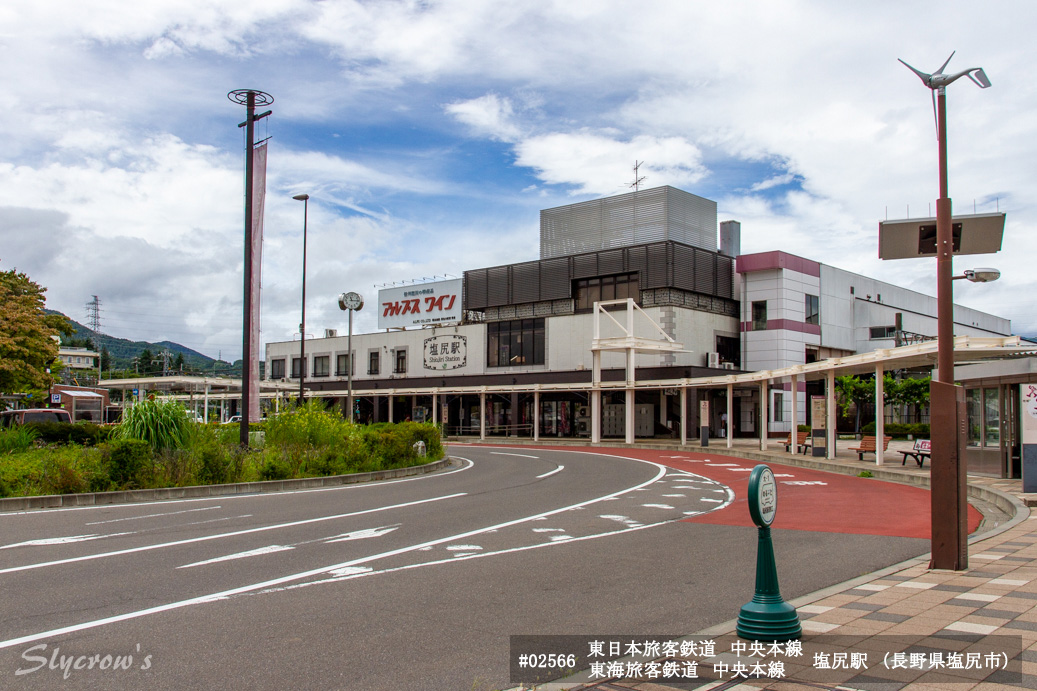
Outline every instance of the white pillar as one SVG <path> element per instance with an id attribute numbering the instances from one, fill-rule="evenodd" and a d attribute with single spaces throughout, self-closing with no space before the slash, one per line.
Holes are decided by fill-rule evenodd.
<path id="1" fill-rule="evenodd" d="M 590 408 L 591 420 L 591 444 L 599 444 L 601 440 L 601 427 L 602 409 L 601 405 L 602 399 L 602 394 L 600 389 L 596 388 L 591 390 L 590 394 L 591 402 Z"/>
<path id="2" fill-rule="evenodd" d="M 687 424 L 688 420 L 687 411 L 687 401 L 688 389 L 684 387 L 679 388 L 680 394 L 680 417 L 681 443 L 682 447 L 687 445 Z"/>
<path id="3" fill-rule="evenodd" d="M 205 402 L 205 408 L 203 418 L 203 420 L 206 424 L 208 421 L 208 415 L 209 399 L 210 385 L 208 382 L 206 383 L 204 400 Z"/>
<path id="4" fill-rule="evenodd" d="M 884 450 L 883 446 L 884 432 L 884 368 L 882 363 L 877 363 L 875 374 L 875 406 L 876 428 L 876 465 L 883 465 L 884 461 Z"/>
<path id="5" fill-rule="evenodd" d="M 439 421 L 438 394 L 437 393 L 432 393 L 432 422 L 435 426 Z"/>
<path id="6" fill-rule="evenodd" d="M 767 451 L 767 444 L 769 421 L 768 402 L 769 390 L 769 381 L 765 380 L 760 383 L 761 402 L 760 409 L 760 451 Z"/>
<path id="7" fill-rule="evenodd" d="M 826 409 L 826 425 L 827 429 L 826 452 L 826 458 L 833 461 L 836 457 L 836 408 L 835 385 L 835 370 L 830 368 L 827 372 L 827 379 L 826 394 L 827 398 Z"/>
<path id="8" fill-rule="evenodd" d="M 393 413 L 394 415 L 393 406 L 393 401 L 394 397 L 391 393 L 387 396 L 388 418 L 388 422 L 393 424 L 394 420 Z"/>
<path id="9" fill-rule="evenodd" d="M 733 429 L 734 423 L 733 400 L 733 384 L 727 384 L 726 409 L 727 418 L 726 441 L 727 448 L 732 448 L 733 444 Z"/>
<path id="10" fill-rule="evenodd" d="M 798 432 L 798 375 L 792 375 L 791 380 L 791 439 L 793 443 L 791 448 L 792 453 L 796 453 L 796 448 L 795 444 Z"/>
<path id="11" fill-rule="evenodd" d="M 486 436 L 486 395 L 484 391 L 479 394 L 480 414 L 480 440 L 485 440 Z"/>
<path id="12" fill-rule="evenodd" d="M 667 421 L 667 405 L 666 407 L 667 399 L 665 389 L 660 389 L 659 420 L 660 424 L 666 425 Z"/>
<path id="13" fill-rule="evenodd" d="M 635 418 L 635 393 L 633 389 L 626 389 L 625 394 L 625 443 L 629 444 L 633 444 L 635 440 L 634 430 Z"/>
<path id="14" fill-rule="evenodd" d="M 626 354 L 626 384 L 627 388 L 625 394 L 625 443 L 633 445 L 635 438 L 635 391 L 633 387 L 635 382 L 636 352 L 635 348 L 628 348 Z M 633 334 L 633 310 L 628 308 L 628 333 Z"/>
<path id="15" fill-rule="evenodd" d="M 539 423 L 541 415 L 541 404 L 540 391 L 534 391 L 534 404 L 533 427 L 533 439 L 535 442 L 539 441 Z"/>

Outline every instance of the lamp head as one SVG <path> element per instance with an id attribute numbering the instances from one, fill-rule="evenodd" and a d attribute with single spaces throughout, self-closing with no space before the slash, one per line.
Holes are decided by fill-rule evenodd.
<path id="1" fill-rule="evenodd" d="M 307 194 L 301 194 L 293 196 L 293 199 L 296 200 L 305 201 L 309 199 L 309 195 Z"/>
<path id="2" fill-rule="evenodd" d="M 997 281 L 1000 277 L 1000 270 L 993 268 L 980 268 L 976 269 L 970 269 L 963 272 L 965 278 L 971 282 L 982 283 Z"/>

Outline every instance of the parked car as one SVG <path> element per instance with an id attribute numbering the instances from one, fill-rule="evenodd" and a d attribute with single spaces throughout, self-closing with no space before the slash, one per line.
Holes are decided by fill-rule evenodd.
<path id="1" fill-rule="evenodd" d="M 57 408 L 47 409 L 41 408 L 29 409 L 11 410 L 0 412 L 0 428 L 6 428 L 30 422 L 72 422 L 69 412 L 63 409 Z"/>
<path id="2" fill-rule="evenodd" d="M 239 415 L 234 415 L 227 419 L 224 424 L 234 424 L 242 422 L 242 417 Z"/>

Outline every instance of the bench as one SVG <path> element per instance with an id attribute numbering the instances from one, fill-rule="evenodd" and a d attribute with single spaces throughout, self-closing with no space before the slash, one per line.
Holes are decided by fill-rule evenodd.
<path id="1" fill-rule="evenodd" d="M 852 447 L 848 450 L 858 452 L 859 460 L 864 461 L 863 455 L 866 453 L 876 453 L 876 436 L 865 436 L 861 439 L 860 446 L 856 447 Z M 883 451 L 884 453 L 888 448 L 889 443 L 893 438 L 889 436 L 884 436 Z"/>
<path id="2" fill-rule="evenodd" d="M 931 441 L 927 439 L 916 439 L 912 450 L 903 450 L 899 451 L 903 456 L 903 460 L 902 465 L 906 465 L 906 460 L 910 457 L 914 459 L 920 468 L 923 467 L 923 463 L 926 458 L 931 458 Z"/>
<path id="3" fill-rule="evenodd" d="M 796 431 L 796 449 L 797 453 L 801 448 L 804 454 L 810 445 L 809 442 L 808 444 L 810 432 L 806 431 Z M 791 453 L 790 448 L 792 444 L 792 434 L 791 431 L 789 435 L 783 443 L 786 451 Z"/>

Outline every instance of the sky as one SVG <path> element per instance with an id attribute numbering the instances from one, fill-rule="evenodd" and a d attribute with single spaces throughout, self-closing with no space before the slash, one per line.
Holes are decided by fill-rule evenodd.
<path id="1" fill-rule="evenodd" d="M 719 219 L 741 221 L 743 253 L 779 249 L 935 296 L 935 259 L 879 261 L 877 234 L 880 220 L 934 215 L 938 189 L 937 144 L 931 93 L 897 58 L 930 73 L 956 51 L 947 72 L 982 66 L 994 86 L 982 90 L 964 77 L 947 89 L 950 193 L 956 213 L 1007 212 L 1002 252 L 955 259 L 955 269 L 996 266 L 1003 274 L 996 284 L 955 283 L 955 301 L 1011 319 L 1017 334 L 1037 334 L 1037 137 L 1036 2 L 843 2 L 808 0 L 706 3 L 687 0 L 542 0 L 485 1 L 227 0 L 8 0 L 0 8 L 0 270 L 19 269 L 47 288 L 47 306 L 88 324 L 87 303 L 98 296 L 102 333 L 135 340 L 170 340 L 226 361 L 241 357 L 241 333 L 245 111 L 226 94 L 247 87 L 273 95 L 272 115 L 256 124 L 256 139 L 269 138 L 261 316 L 263 343 L 299 338 L 304 208 L 292 195 L 307 193 L 306 337 L 347 326 L 336 299 L 341 292 L 359 291 L 368 303 L 355 317 L 355 333 L 376 331 L 377 287 L 539 258 L 539 210 L 630 191 L 638 161 L 644 188 L 668 184 L 718 202 Z"/>

